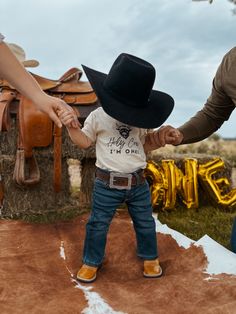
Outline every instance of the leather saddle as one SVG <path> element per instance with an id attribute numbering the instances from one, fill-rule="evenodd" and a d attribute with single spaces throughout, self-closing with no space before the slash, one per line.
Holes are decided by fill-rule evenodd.
<path id="1" fill-rule="evenodd" d="M 28 99 L 22 95 L 16 90 L 4 79 L 0 79 L 0 131 L 9 131 L 11 122 L 11 114 L 17 114 L 18 126 L 19 130 L 18 135 L 18 144 L 16 156 L 16 160 L 13 177 L 14 181 L 19 185 L 26 186 L 36 185 L 40 180 L 40 171 L 34 153 L 34 149 L 38 147 L 47 147 L 54 141 L 54 191 L 58 193 L 61 189 L 61 151 L 62 141 L 61 134 L 62 130 L 56 126 L 53 122 L 47 115 L 36 109 L 36 106 Z M 48 79 L 32 73 L 31 74 L 37 81 L 43 90 L 48 94 L 63 99 L 67 104 L 71 105 L 76 112 L 81 124 L 91 111 L 95 109 L 99 106 L 96 95 L 88 82 L 81 81 L 82 71 L 77 68 L 71 68 L 57 80 Z"/>

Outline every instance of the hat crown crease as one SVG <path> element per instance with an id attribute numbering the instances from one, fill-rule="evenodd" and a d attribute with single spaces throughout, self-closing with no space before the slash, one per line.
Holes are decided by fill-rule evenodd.
<path id="1" fill-rule="evenodd" d="M 121 54 L 114 63 L 109 72 L 104 82 L 104 88 L 114 96 L 119 99 L 123 99 L 125 102 L 131 106 L 140 107 L 144 107 L 148 101 L 152 90 L 155 79 L 155 70 L 153 66 L 148 62 L 133 56 L 126 54 Z"/>

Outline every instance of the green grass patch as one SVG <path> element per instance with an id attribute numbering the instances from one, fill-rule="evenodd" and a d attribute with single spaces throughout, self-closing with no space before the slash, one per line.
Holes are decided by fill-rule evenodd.
<path id="1" fill-rule="evenodd" d="M 180 232 L 193 240 L 197 240 L 206 234 L 219 243 L 230 250 L 230 240 L 233 221 L 235 213 L 230 212 L 226 212 L 221 209 L 216 208 L 212 206 L 203 206 L 197 209 L 187 209 L 180 206 L 175 209 L 177 210 L 169 211 L 158 211 L 158 217 L 162 224 L 167 224 L 171 228 L 176 230 Z"/>

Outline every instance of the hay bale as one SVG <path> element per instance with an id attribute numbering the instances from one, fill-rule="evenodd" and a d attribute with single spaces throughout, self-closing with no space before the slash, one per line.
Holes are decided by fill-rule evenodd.
<path id="1" fill-rule="evenodd" d="M 15 161 L 15 156 L 6 156 L 2 156 L 0 165 L 3 170 L 4 192 L 4 205 L 2 210 L 1 217 L 17 218 L 18 217 L 37 215 L 46 215 L 61 212 L 65 210 L 73 210 L 79 207 L 78 200 L 70 197 L 69 188 L 69 179 L 67 171 L 67 165 L 64 157 L 62 161 L 62 191 L 56 194 L 53 189 L 53 160 L 51 156 L 45 157 L 37 157 L 38 164 L 40 169 L 41 179 L 37 185 L 30 187 L 24 187 L 16 185 L 13 181 L 12 177 Z"/>
<path id="2" fill-rule="evenodd" d="M 80 204 L 80 208 L 83 210 L 87 210 L 85 209 L 91 208 L 91 204 L 92 192 L 94 183 L 95 171 L 95 158 L 84 158 L 82 161 L 82 178 L 80 194 L 79 202 Z"/>
<path id="3" fill-rule="evenodd" d="M 31 187 L 26 187 L 18 186 L 14 183 L 12 178 L 14 169 L 17 144 L 18 131 L 15 119 L 12 119 L 12 126 L 9 132 L 0 133 L 0 171 L 3 177 L 4 183 L 4 207 L 1 214 L 1 218 L 13 218 L 31 216 L 45 216 L 52 214 L 59 215 L 59 213 L 72 212 L 80 213 L 89 208 L 90 204 L 91 190 L 91 183 L 87 187 L 95 159 L 89 159 L 87 168 L 87 157 L 95 157 L 95 152 L 94 147 L 87 150 L 82 150 L 72 143 L 64 127 L 62 139 L 62 191 L 56 194 L 53 189 L 53 144 L 48 147 L 34 149 L 34 153 L 39 166 L 41 178 L 39 184 Z M 67 159 L 70 158 L 82 160 L 85 166 L 83 173 L 83 177 L 86 183 L 79 196 L 73 198 L 70 193 L 70 186 Z M 82 206 L 80 206 L 80 198 L 82 201 Z M 82 186 L 84 185 L 82 178 Z"/>

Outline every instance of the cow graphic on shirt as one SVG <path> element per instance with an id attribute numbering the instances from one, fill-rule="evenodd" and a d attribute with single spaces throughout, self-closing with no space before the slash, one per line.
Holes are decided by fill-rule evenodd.
<path id="1" fill-rule="evenodd" d="M 127 125 L 120 125 L 116 124 L 116 128 L 119 132 L 119 133 L 123 138 L 127 139 L 129 136 L 130 130 L 131 132 L 131 127 L 130 127 Z"/>

